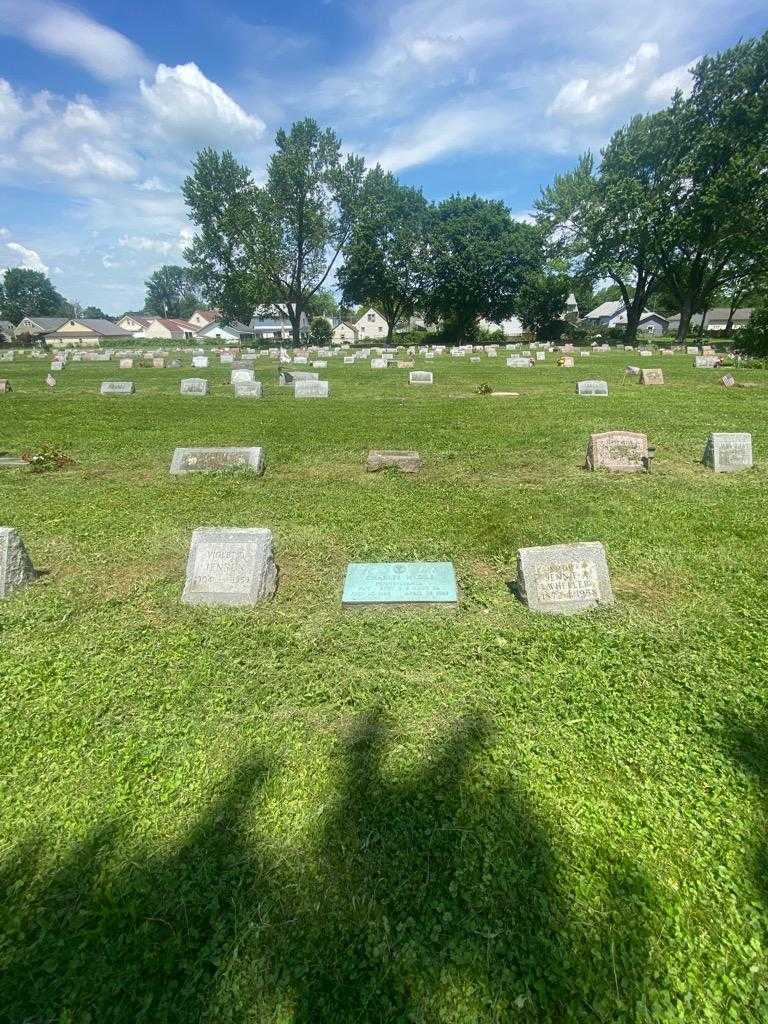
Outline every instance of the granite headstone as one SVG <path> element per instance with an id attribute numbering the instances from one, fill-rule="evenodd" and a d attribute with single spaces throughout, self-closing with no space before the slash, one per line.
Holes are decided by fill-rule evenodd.
<path id="1" fill-rule="evenodd" d="M 187 564 L 186 577 L 182 601 L 191 605 L 249 606 L 274 596 L 277 584 L 277 568 L 275 564 L 273 535 L 268 528 L 225 528 L 198 528 L 193 532 Z"/>

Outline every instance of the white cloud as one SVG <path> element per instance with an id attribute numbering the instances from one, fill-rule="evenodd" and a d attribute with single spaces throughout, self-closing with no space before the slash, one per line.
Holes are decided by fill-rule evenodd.
<path id="1" fill-rule="evenodd" d="M 153 84 L 140 81 L 141 95 L 154 118 L 156 130 L 178 140 L 198 144 L 228 142 L 235 136 L 255 138 L 263 133 L 265 126 L 261 119 L 249 114 L 218 85 L 207 78 L 194 62 L 173 67 L 160 64 L 156 70 Z"/>
<path id="2" fill-rule="evenodd" d="M 646 98 L 653 103 L 661 105 L 667 103 L 678 89 L 686 96 L 692 91 L 693 81 L 691 71 L 702 58 L 698 57 L 689 62 L 662 74 L 653 80 L 645 91 Z"/>
<path id="3" fill-rule="evenodd" d="M 510 215 L 513 220 L 523 223 L 530 224 L 536 224 L 535 216 L 530 211 L 520 211 L 518 212 L 512 212 Z"/>
<path id="4" fill-rule="evenodd" d="M 591 77 L 576 77 L 562 86 L 546 113 L 568 118 L 587 118 L 602 114 L 627 94 L 637 89 L 648 77 L 660 54 L 660 48 L 656 42 L 644 42 L 623 66 Z"/>
<path id="5" fill-rule="evenodd" d="M 385 168 L 394 172 L 407 168 L 427 163 L 434 159 L 460 150 L 464 151 L 478 148 L 492 149 L 494 133 L 502 133 L 510 128 L 509 113 L 502 107 L 479 105 L 475 108 L 453 106 L 438 110 L 423 120 L 397 130 L 389 144 L 371 158 L 371 163 L 379 162 Z"/>
<path id="6" fill-rule="evenodd" d="M 139 252 L 149 252 L 165 256 L 181 254 L 190 243 L 194 232 L 187 226 L 182 226 L 179 230 L 177 237 L 172 239 L 167 238 L 136 235 L 121 236 L 118 240 L 118 246 Z"/>
<path id="7" fill-rule="evenodd" d="M 48 275 L 49 270 L 48 266 L 43 262 L 38 252 L 15 242 L 9 242 L 4 244 L 3 249 L 12 254 L 10 258 L 12 262 L 9 265 L 41 272 Z"/>
<path id="8" fill-rule="evenodd" d="M 155 192 L 170 192 L 171 190 L 164 185 L 156 175 L 143 181 L 136 186 L 140 191 Z"/>
<path id="9" fill-rule="evenodd" d="M 9 82 L 4 79 L 0 79 L 0 139 L 11 137 L 25 118 L 25 113 L 21 103 Z"/>
<path id="10" fill-rule="evenodd" d="M 61 108 L 59 102 L 51 103 L 33 121 L 21 137 L 19 144 L 19 151 L 42 171 L 68 179 L 99 178 L 115 181 L 127 181 L 136 177 L 137 171 L 130 147 L 125 144 L 123 125 L 120 118 L 97 109 L 86 96 L 74 101 L 68 102 Z"/>
<path id="11" fill-rule="evenodd" d="M 97 78 L 110 81 L 139 76 L 147 72 L 149 63 L 138 47 L 118 32 L 95 21 L 76 9 L 44 0 L 0 0 L 0 32 L 19 38 L 39 50 L 69 59 L 81 65 Z"/>

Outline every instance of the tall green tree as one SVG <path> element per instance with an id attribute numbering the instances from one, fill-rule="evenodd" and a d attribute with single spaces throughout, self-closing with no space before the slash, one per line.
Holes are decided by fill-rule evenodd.
<path id="1" fill-rule="evenodd" d="M 47 316 L 66 315 L 66 301 L 55 288 L 47 276 L 42 272 L 21 268 L 10 268 L 5 272 L 0 299 L 0 318 L 10 320 L 15 326 L 26 316 Z"/>
<path id="2" fill-rule="evenodd" d="M 391 340 L 397 323 L 413 315 L 417 308 L 423 287 L 428 205 L 420 190 L 400 184 L 396 178 L 378 165 L 367 174 L 360 213 L 344 251 L 344 263 L 337 273 L 337 281 L 346 303 L 361 303 L 378 308 L 387 323 L 387 341 Z"/>
<path id="3" fill-rule="evenodd" d="M 431 208 L 428 223 L 429 244 L 425 262 L 427 268 L 423 307 L 426 320 L 432 324 L 442 321 L 447 338 L 455 341 L 470 340 L 476 337 L 479 318 L 499 322 L 514 313 L 521 286 L 541 263 L 541 235 L 533 226 L 513 220 L 503 202 L 473 196 L 454 196 Z"/>
<path id="4" fill-rule="evenodd" d="M 189 271 L 184 267 L 173 265 L 164 265 L 154 271 L 145 283 L 146 291 L 145 312 L 162 317 L 183 318 L 190 316 L 199 303 L 200 298 L 195 289 L 195 285 Z"/>
<path id="5" fill-rule="evenodd" d="M 516 304 L 515 311 L 524 328 L 535 333 L 537 340 L 556 340 L 562 333 L 566 326 L 564 319 L 567 298 L 571 290 L 571 283 L 568 276 L 537 271 L 525 280 L 520 289 Z"/>
<path id="6" fill-rule="evenodd" d="M 291 320 L 295 344 L 300 343 L 302 315 L 313 296 L 324 286 L 350 233 L 359 208 L 364 175 L 363 158 L 351 156 L 342 159 L 340 139 L 329 129 L 322 129 L 310 118 L 294 124 L 289 131 L 278 130 L 264 186 L 255 185 L 249 172 L 228 151 L 220 155 L 208 148 L 197 156 L 191 176 L 184 183 L 183 194 L 198 233 L 185 254 L 197 280 L 203 283 L 207 295 L 228 316 L 246 317 L 256 305 L 268 305 Z"/>
<path id="7" fill-rule="evenodd" d="M 735 344 L 740 353 L 756 358 L 768 359 L 768 305 L 754 311 L 748 323 L 737 332 L 738 338 Z"/>
<path id="8" fill-rule="evenodd" d="M 330 343 L 332 334 L 332 329 L 330 324 L 324 316 L 318 316 L 311 321 L 310 328 L 310 338 L 313 343 L 320 346 L 325 346 Z"/>
<path id="9" fill-rule="evenodd" d="M 553 184 L 544 189 L 536 205 L 538 223 L 548 231 L 553 249 L 568 260 L 574 273 L 594 279 L 607 278 L 614 282 L 625 305 L 627 318 L 625 339 L 634 344 L 638 325 L 649 298 L 659 281 L 661 269 L 654 243 L 657 213 L 658 167 L 644 158 L 643 147 L 653 135 L 653 116 L 634 118 L 628 125 L 616 132 L 603 152 L 600 168 L 596 170 L 593 156 L 589 153 L 582 156 L 573 171 L 556 177 Z"/>
<path id="10" fill-rule="evenodd" d="M 737 279 L 743 289 L 768 271 L 768 184 L 765 171 L 768 164 L 768 32 L 759 39 L 747 40 L 713 57 L 706 57 L 693 69 L 693 90 L 688 99 L 677 93 L 669 109 L 655 116 L 655 136 L 649 150 L 664 152 L 662 189 L 659 193 L 656 244 L 666 287 L 675 297 L 681 314 L 679 339 L 686 335 L 692 314 L 710 309 L 715 292 Z"/>

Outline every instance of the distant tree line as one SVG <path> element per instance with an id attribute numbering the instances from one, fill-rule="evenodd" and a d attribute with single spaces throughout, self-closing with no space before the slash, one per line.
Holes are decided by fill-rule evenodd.
<path id="1" fill-rule="evenodd" d="M 192 276 L 206 297 L 229 317 L 245 319 L 257 305 L 267 305 L 290 319 L 298 342 L 301 317 L 327 288 L 337 262 L 336 282 L 345 303 L 373 304 L 387 320 L 390 338 L 395 326 L 417 313 L 429 324 L 440 323 L 447 338 L 471 340 L 481 319 L 497 322 L 514 315 L 540 336 L 561 330 L 567 295 L 573 291 L 582 313 L 602 295 L 616 295 L 627 309 L 626 339 L 634 341 L 642 314 L 654 296 L 665 311 L 681 313 L 680 338 L 687 333 L 693 313 L 705 312 L 716 300 L 730 306 L 764 289 L 768 270 L 768 34 L 698 62 L 690 96 L 678 92 L 666 110 L 634 118 L 614 134 L 598 160 L 586 152 L 571 172 L 557 177 L 536 202 L 536 224 L 517 223 L 501 201 L 458 195 L 430 204 L 418 188 L 408 187 L 378 166 L 366 171 L 361 157 L 343 156 L 338 137 L 309 118 L 279 132 L 263 186 L 228 152 L 202 150 L 182 188 L 197 234 L 185 254 Z"/>

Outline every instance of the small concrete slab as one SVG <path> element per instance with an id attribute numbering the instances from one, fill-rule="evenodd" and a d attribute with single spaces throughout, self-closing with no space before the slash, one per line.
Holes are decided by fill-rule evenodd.
<path id="1" fill-rule="evenodd" d="M 294 397 L 298 399 L 313 398 L 328 398 L 330 394 L 330 387 L 328 381 L 314 380 L 296 380 L 294 387 Z"/>

